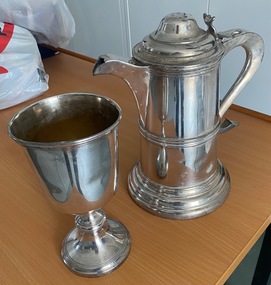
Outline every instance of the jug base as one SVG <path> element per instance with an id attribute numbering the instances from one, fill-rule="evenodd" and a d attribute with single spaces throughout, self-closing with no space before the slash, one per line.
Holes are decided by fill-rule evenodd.
<path id="1" fill-rule="evenodd" d="M 145 210 L 157 216 L 170 219 L 191 219 L 205 215 L 212 212 L 221 206 L 229 194 L 230 186 L 230 177 L 227 170 L 223 167 L 222 163 L 218 160 L 218 169 L 216 175 L 210 179 L 205 180 L 201 184 L 191 187 L 171 187 L 155 183 L 143 174 L 140 164 L 140 161 L 138 161 L 128 176 L 128 181 L 129 193 L 135 203 Z"/>

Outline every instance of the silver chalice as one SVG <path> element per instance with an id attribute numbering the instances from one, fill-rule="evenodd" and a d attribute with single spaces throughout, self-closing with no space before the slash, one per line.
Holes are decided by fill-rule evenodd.
<path id="1" fill-rule="evenodd" d="M 13 140 L 23 146 L 43 186 L 43 192 L 53 206 L 62 212 L 75 215 L 75 228 L 67 234 L 62 244 L 61 255 L 64 262 L 69 269 L 79 275 L 89 277 L 98 277 L 112 272 L 124 262 L 130 252 L 130 236 L 128 231 L 122 223 L 114 219 L 107 219 L 101 208 L 108 203 L 117 190 L 118 176 L 118 128 L 122 113 L 120 107 L 112 100 L 106 97 L 93 94 L 77 93 L 69 93 L 55 96 L 41 100 L 23 109 L 13 116 L 8 125 L 8 133 Z"/>

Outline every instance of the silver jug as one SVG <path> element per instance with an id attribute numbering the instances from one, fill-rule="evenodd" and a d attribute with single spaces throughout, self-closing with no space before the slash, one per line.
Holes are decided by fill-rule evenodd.
<path id="1" fill-rule="evenodd" d="M 93 68 L 93 74 L 112 74 L 122 77 L 130 87 L 135 98 L 139 112 L 140 148 L 140 158 L 129 175 L 128 184 L 130 195 L 139 206 L 156 215 L 172 219 L 189 219 L 201 216 L 211 212 L 218 208 L 224 201 L 229 193 L 230 185 L 230 178 L 228 172 L 217 158 L 217 135 L 234 127 L 238 124 L 227 119 L 221 122 L 221 118 L 238 95 L 254 74 L 262 61 L 264 46 L 263 40 L 259 35 L 239 29 L 235 29 L 218 33 L 213 26 L 214 17 L 204 14 L 204 20 L 208 27 L 206 31 L 200 28 L 192 16 L 185 13 L 172 13 L 163 18 L 156 31 L 147 36 L 132 49 L 133 57 L 129 59 L 122 58 L 112 55 L 101 55 Z M 243 47 L 246 53 L 244 67 L 235 82 L 220 102 L 219 83 L 220 63 L 224 56 L 235 47 Z"/>

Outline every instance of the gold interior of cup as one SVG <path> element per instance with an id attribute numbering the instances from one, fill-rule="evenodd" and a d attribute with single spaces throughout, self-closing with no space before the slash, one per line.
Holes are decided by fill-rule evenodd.
<path id="1" fill-rule="evenodd" d="M 27 107 L 19 112 L 15 117 L 10 127 L 10 132 L 18 139 L 30 142 L 50 142 L 73 141 L 93 136 L 105 130 L 116 123 L 120 115 L 120 111 L 113 101 L 105 97 L 92 94 L 82 94 L 70 93 L 47 98 Z"/>

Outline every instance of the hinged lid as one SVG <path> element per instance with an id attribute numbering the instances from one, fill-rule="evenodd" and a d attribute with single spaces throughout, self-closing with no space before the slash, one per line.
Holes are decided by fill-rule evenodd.
<path id="1" fill-rule="evenodd" d="M 182 13 L 172 13 L 163 18 L 157 30 L 144 38 L 142 42 L 138 43 L 133 49 L 133 57 L 138 61 L 144 64 L 152 65 L 194 65 L 212 61 L 221 56 L 223 52 L 222 46 L 218 40 L 216 35 L 215 30 L 212 26 L 212 21 L 215 19 L 209 15 L 204 14 L 204 20 L 209 27 L 207 31 L 205 31 L 198 26 L 196 21 L 190 14 Z"/>

